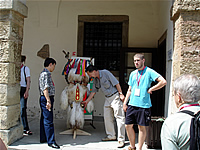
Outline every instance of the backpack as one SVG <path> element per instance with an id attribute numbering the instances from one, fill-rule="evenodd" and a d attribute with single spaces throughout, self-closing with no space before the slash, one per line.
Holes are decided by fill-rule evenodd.
<path id="1" fill-rule="evenodd" d="M 26 66 L 24 66 L 24 74 L 26 85 L 27 85 L 26 73 L 25 70 Z"/>
<path id="2" fill-rule="evenodd" d="M 200 150 L 200 111 L 199 111 L 196 113 L 193 112 L 188 110 L 181 110 L 183 111 L 179 111 L 185 113 L 192 116 L 190 128 L 190 150 Z"/>

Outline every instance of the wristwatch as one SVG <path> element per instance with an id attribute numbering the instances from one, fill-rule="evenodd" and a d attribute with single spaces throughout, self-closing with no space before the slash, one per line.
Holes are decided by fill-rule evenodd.
<path id="1" fill-rule="evenodd" d="M 122 92 L 119 92 L 120 95 L 122 95 Z"/>

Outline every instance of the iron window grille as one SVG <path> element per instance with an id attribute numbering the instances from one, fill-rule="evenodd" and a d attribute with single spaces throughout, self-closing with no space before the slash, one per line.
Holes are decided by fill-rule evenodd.
<path id="1" fill-rule="evenodd" d="M 84 31 L 83 52 L 83 56 L 95 58 L 95 66 L 99 69 L 107 69 L 111 71 L 119 71 L 120 61 L 120 50 L 122 47 L 122 23 L 120 22 L 85 22 L 84 25 Z"/>

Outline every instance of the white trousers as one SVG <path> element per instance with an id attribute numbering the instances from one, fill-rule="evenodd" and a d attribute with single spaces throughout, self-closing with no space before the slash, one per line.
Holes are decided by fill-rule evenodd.
<path id="1" fill-rule="evenodd" d="M 112 139 L 116 138 L 116 134 L 114 126 L 114 117 L 115 117 L 117 125 L 118 131 L 118 141 L 125 141 L 125 117 L 123 109 L 123 102 L 121 101 L 118 93 L 117 93 L 112 96 L 108 98 L 106 97 L 105 96 L 104 111 L 104 121 L 106 132 L 108 138 L 112 138 Z"/>

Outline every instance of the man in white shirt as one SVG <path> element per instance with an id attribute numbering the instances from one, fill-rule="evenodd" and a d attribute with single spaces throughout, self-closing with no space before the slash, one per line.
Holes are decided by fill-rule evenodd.
<path id="1" fill-rule="evenodd" d="M 29 127 L 27 117 L 27 111 L 26 113 L 27 105 L 27 100 L 29 95 L 30 83 L 30 69 L 26 66 L 24 66 L 25 60 L 26 60 L 26 56 L 23 56 L 22 54 L 21 59 L 21 76 L 20 87 L 21 85 L 20 94 L 20 98 L 21 114 L 21 119 L 24 129 L 24 134 L 28 135 L 32 135 L 32 133 L 29 129 Z"/>

